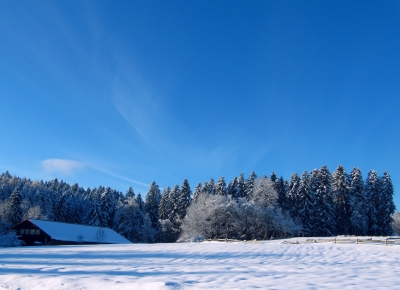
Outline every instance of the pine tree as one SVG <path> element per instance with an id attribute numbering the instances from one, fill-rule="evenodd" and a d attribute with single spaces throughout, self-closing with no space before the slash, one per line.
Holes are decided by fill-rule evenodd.
<path id="1" fill-rule="evenodd" d="M 207 184 L 205 183 L 206 190 L 209 194 L 214 195 L 215 193 L 215 183 L 213 178 L 210 178 L 210 180 Z"/>
<path id="2" fill-rule="evenodd" d="M 179 218 L 182 219 L 185 217 L 187 208 L 190 206 L 192 193 L 187 179 L 184 179 L 181 189 L 179 193 L 178 203 L 176 205 L 177 213 Z"/>
<path id="3" fill-rule="evenodd" d="M 310 186 L 310 177 L 306 170 L 304 171 L 300 180 L 298 191 L 298 217 L 302 225 L 302 231 L 305 236 L 310 236 L 312 231 L 312 216 L 314 215 L 313 210 L 313 202 L 314 198 L 313 198 Z"/>
<path id="4" fill-rule="evenodd" d="M 12 193 L 9 198 L 9 216 L 8 220 L 9 220 L 11 224 L 10 226 L 12 227 L 16 225 L 22 221 L 23 210 L 21 209 L 22 198 L 20 194 L 17 186 Z"/>
<path id="5" fill-rule="evenodd" d="M 254 186 L 254 183 L 257 178 L 257 176 L 255 172 L 253 170 L 250 174 L 249 178 L 245 180 L 245 197 L 248 198 L 252 195 L 253 190 Z"/>
<path id="6" fill-rule="evenodd" d="M 393 221 L 392 216 L 396 209 L 395 205 L 393 201 L 394 190 L 391 178 L 389 172 L 385 171 L 383 176 L 381 179 L 381 201 L 379 205 L 377 215 L 377 219 L 380 230 L 380 235 L 389 235 L 393 234 L 393 230 L 391 225 Z"/>
<path id="7" fill-rule="evenodd" d="M 130 198 L 131 196 L 131 198 L 135 198 L 135 194 L 133 188 L 131 187 L 129 187 L 128 191 L 127 191 L 125 196 L 126 198 Z"/>
<path id="8" fill-rule="evenodd" d="M 180 192 L 179 185 L 175 185 L 171 191 L 169 196 L 171 207 L 170 213 L 168 217 L 168 219 L 172 221 L 176 221 L 177 220 L 179 215 L 178 212 L 179 202 L 180 196 Z"/>
<path id="9" fill-rule="evenodd" d="M 350 230 L 350 234 L 355 235 L 364 235 L 367 233 L 367 229 L 368 225 L 367 220 L 368 208 L 366 202 L 364 187 L 364 183 L 361 172 L 359 168 L 354 167 L 350 175 L 351 176 L 350 191 L 350 212 L 351 214 L 350 219 L 350 223 L 351 227 Z"/>
<path id="10" fill-rule="evenodd" d="M 200 182 L 196 185 L 195 190 L 193 194 L 193 200 L 196 200 L 198 197 L 202 192 L 202 185 Z"/>
<path id="11" fill-rule="evenodd" d="M 328 167 L 324 165 L 318 172 L 317 180 L 315 180 L 314 186 L 316 186 L 315 199 L 315 208 L 314 233 L 319 236 L 331 236 L 336 234 L 335 206 L 333 198 L 332 183 L 332 177 Z"/>
<path id="12" fill-rule="evenodd" d="M 115 195 L 111 190 L 108 186 L 102 194 L 100 199 L 101 205 L 101 223 L 104 227 L 113 228 L 113 224 L 115 212 L 115 208 L 116 202 Z"/>
<path id="13" fill-rule="evenodd" d="M 99 199 L 94 199 L 91 208 L 90 206 L 90 210 L 86 219 L 88 225 L 93 226 L 99 227 L 103 227 L 106 225 L 102 223 L 101 204 Z"/>
<path id="14" fill-rule="evenodd" d="M 119 205 L 118 210 L 116 216 L 116 221 L 115 226 L 117 231 L 125 237 L 132 242 L 139 242 L 143 239 L 141 238 L 142 234 L 142 229 L 144 225 L 144 212 L 140 211 L 139 207 L 135 199 L 131 194 L 125 199 L 124 203 Z"/>
<path id="15" fill-rule="evenodd" d="M 158 185 L 153 181 L 150 186 L 150 188 L 146 196 L 145 207 L 146 214 L 149 216 L 151 223 L 152 226 L 157 232 L 159 228 L 159 216 L 158 214 L 159 204 L 161 200 L 161 194 Z"/>
<path id="16" fill-rule="evenodd" d="M 160 220 L 164 220 L 169 218 L 170 214 L 171 214 L 172 206 L 170 198 L 170 193 L 171 191 L 169 186 L 167 186 L 164 190 L 162 195 L 159 207 L 159 216 Z"/>
<path id="17" fill-rule="evenodd" d="M 273 185 L 274 187 L 274 185 L 277 180 L 277 176 L 275 172 L 272 172 L 270 178 L 271 181 Z"/>
<path id="18" fill-rule="evenodd" d="M 347 175 L 343 166 L 339 165 L 333 174 L 332 179 L 332 186 L 334 197 L 334 201 L 336 208 L 336 226 L 338 234 L 348 235 L 350 227 L 351 227 L 350 222 L 351 213 L 350 212 L 350 187 L 347 180 Z"/>
<path id="19" fill-rule="evenodd" d="M 144 204 L 143 200 L 141 196 L 141 193 L 139 192 L 136 198 L 136 202 L 141 212 L 142 211 L 144 214 L 145 212 L 145 202 Z"/>
<path id="20" fill-rule="evenodd" d="M 238 179 L 236 190 L 236 194 L 237 198 L 244 198 L 246 195 L 245 181 L 244 174 L 242 173 L 240 173 L 240 175 Z"/>
<path id="21" fill-rule="evenodd" d="M 288 190 L 286 202 L 287 203 L 287 207 L 293 219 L 298 217 L 298 191 L 300 183 L 300 179 L 297 173 L 294 173 L 291 177 Z"/>
<path id="22" fill-rule="evenodd" d="M 217 183 L 215 187 L 215 194 L 218 195 L 224 196 L 227 195 L 226 189 L 226 185 L 224 177 L 220 177 L 222 178 L 218 179 Z"/>
<path id="23" fill-rule="evenodd" d="M 378 210 L 380 206 L 381 200 L 381 181 L 377 174 L 375 170 L 371 170 L 368 175 L 365 184 L 365 192 L 368 209 L 368 230 L 367 235 L 377 235 L 382 231 L 379 227 L 378 220 Z"/>
<path id="24" fill-rule="evenodd" d="M 232 182 L 231 180 L 227 186 L 227 195 L 230 195 L 233 199 L 237 200 L 238 198 L 238 194 L 237 190 L 238 184 L 238 180 L 235 176 Z"/>
<path id="25" fill-rule="evenodd" d="M 289 208 L 287 200 L 287 195 L 288 185 L 286 185 L 285 180 L 284 181 L 283 177 L 280 177 L 275 183 L 273 183 L 274 188 L 276 191 L 278 195 L 278 204 L 280 208 L 284 211 L 288 211 Z"/>

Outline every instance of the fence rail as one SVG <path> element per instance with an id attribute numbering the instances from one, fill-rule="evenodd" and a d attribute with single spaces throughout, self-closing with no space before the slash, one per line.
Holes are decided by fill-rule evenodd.
<path id="1" fill-rule="evenodd" d="M 363 238 L 359 237 L 334 237 L 330 238 L 311 238 L 304 240 L 305 239 L 293 240 L 295 239 L 287 240 L 283 240 L 279 243 L 284 244 L 292 244 L 315 243 L 326 243 L 347 244 L 367 244 L 390 245 L 400 245 L 400 237 L 390 237 L 386 238 L 382 237 L 374 237 L 376 238 L 368 237 Z M 236 243 L 255 243 L 260 244 L 263 242 L 255 239 L 253 240 L 222 239 L 206 239 L 203 241 L 213 242 Z"/>
<path id="2" fill-rule="evenodd" d="M 282 243 L 287 244 L 311 243 L 326 243 L 347 244 L 352 244 L 350 243 L 359 244 L 372 244 L 397 245 L 395 244 L 400 245 L 400 237 L 390 237 L 386 238 L 382 237 L 376 238 L 368 237 L 370 238 L 348 237 L 337 237 L 333 238 L 322 238 L 306 239 L 305 242 L 303 241 L 298 242 L 296 239 L 295 243 L 293 240 L 286 241 L 285 239 Z"/>

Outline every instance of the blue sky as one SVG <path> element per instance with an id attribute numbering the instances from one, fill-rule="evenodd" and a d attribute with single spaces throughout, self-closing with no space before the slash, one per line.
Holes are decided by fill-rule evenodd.
<path id="1" fill-rule="evenodd" d="M 247 176 L 253 170 L 259 175 L 269 174 L 273 171 L 289 180 L 292 173 L 312 170 L 326 164 L 332 172 L 341 163 L 349 173 L 354 166 L 360 167 L 365 178 L 370 169 L 390 172 L 396 191 L 400 186 L 400 116 L 400 5 L 397 1 L 248 1 L 9 1 L 0 5 L 0 114 L 2 141 L 0 145 L 0 170 L 35 179 L 49 180 L 56 177 L 86 187 L 109 186 L 124 192 L 131 186 L 138 192 L 146 193 L 150 183 L 154 180 L 162 187 L 181 183 L 187 177 L 192 188 L 199 182 L 224 176 L 228 181 L 242 172 Z M 400 193 L 395 196 L 396 205 L 400 209 Z"/>

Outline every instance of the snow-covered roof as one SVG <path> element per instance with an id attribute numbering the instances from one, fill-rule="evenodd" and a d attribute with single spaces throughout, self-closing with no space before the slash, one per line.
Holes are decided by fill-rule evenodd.
<path id="1" fill-rule="evenodd" d="M 33 219 L 29 219 L 32 223 L 51 236 L 52 239 L 64 241 L 79 242 L 109 243 L 116 244 L 127 244 L 132 243 L 114 231 L 108 228 L 90 226 L 57 222 L 39 220 Z"/>

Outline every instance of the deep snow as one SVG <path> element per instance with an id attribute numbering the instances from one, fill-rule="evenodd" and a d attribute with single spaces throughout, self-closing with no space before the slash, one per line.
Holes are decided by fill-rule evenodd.
<path id="1" fill-rule="evenodd" d="M 247 289 L 251 288 L 274 289 L 400 289 L 400 245 L 346 244 L 320 243 L 280 244 L 278 241 L 259 243 L 229 243 L 213 242 L 191 243 L 72 246 L 59 246 L 8 248 L 0 248 L 0 289 L 195 289 L 199 288 L 234 289 Z"/>

